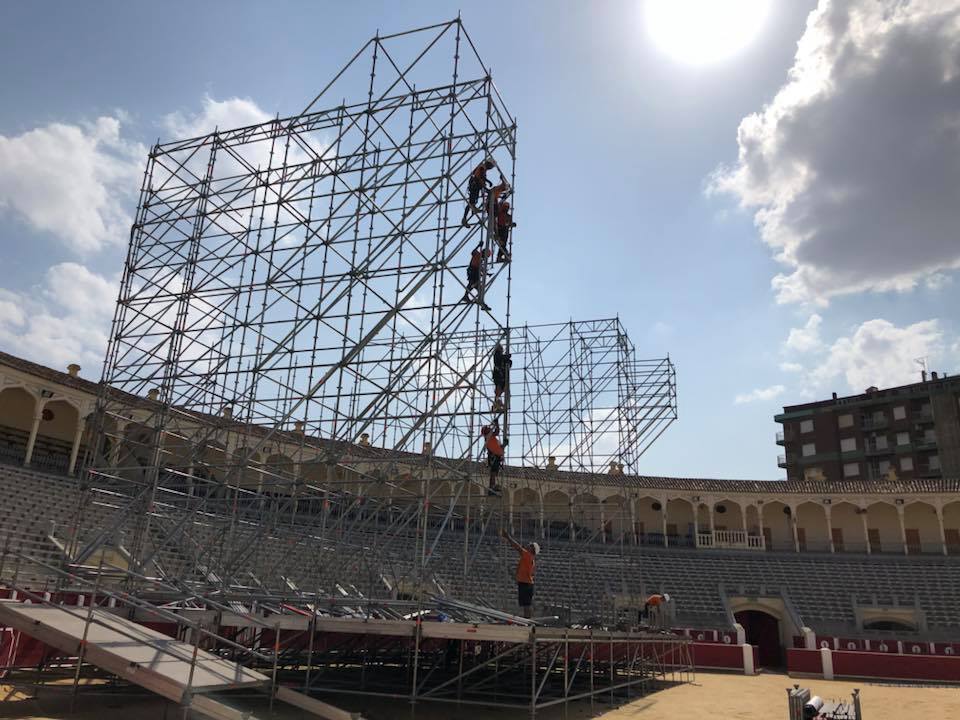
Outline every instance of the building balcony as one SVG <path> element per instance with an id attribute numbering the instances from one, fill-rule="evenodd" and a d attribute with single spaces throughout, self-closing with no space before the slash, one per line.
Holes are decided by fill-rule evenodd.
<path id="1" fill-rule="evenodd" d="M 942 469 L 939 467 L 932 467 L 928 465 L 921 465 L 916 467 L 914 474 L 916 477 L 923 478 L 938 478 L 942 476 Z"/>
<path id="2" fill-rule="evenodd" d="M 785 445 L 786 443 L 795 441 L 797 439 L 797 435 L 795 431 L 791 430 L 787 430 L 783 431 L 776 432 L 776 444 L 781 445 Z"/>
<path id="3" fill-rule="evenodd" d="M 862 420 L 861 425 L 861 430 L 868 431 L 887 427 L 889 423 L 888 419 L 886 417 L 878 418 L 867 417 Z"/>
<path id="4" fill-rule="evenodd" d="M 926 438 L 922 438 L 917 440 L 913 441 L 913 447 L 919 450 L 924 450 L 935 449 L 937 446 L 937 442 L 935 438 L 931 439 Z"/>
<path id="5" fill-rule="evenodd" d="M 889 445 L 882 447 L 869 443 L 867 443 L 865 447 L 866 456 L 877 455 L 892 454 L 895 452 L 893 447 Z"/>
<path id="6" fill-rule="evenodd" d="M 931 410 L 917 411 L 912 414 L 912 418 L 915 422 L 924 423 L 930 423 L 934 421 L 934 417 L 933 413 L 931 408 Z"/>
<path id="7" fill-rule="evenodd" d="M 796 464 L 798 458 L 794 455 L 789 453 L 784 455 L 778 455 L 778 467 L 782 468 L 786 468 L 790 465 Z"/>
<path id="8" fill-rule="evenodd" d="M 741 530 L 739 531 L 718 530 L 716 531 L 701 531 L 697 533 L 696 546 L 702 548 L 733 549 L 766 550 L 764 537 L 760 535 L 751 535 Z"/>

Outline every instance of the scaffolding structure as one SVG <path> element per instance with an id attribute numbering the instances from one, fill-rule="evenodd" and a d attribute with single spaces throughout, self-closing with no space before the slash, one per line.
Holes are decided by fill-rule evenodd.
<path id="1" fill-rule="evenodd" d="M 320 616 L 406 621 L 375 649 L 383 673 L 406 677 L 412 657 L 414 685 L 405 696 L 480 702 L 510 662 L 526 674 L 510 702 L 531 706 L 652 684 L 669 669 L 690 667 L 683 643 L 648 637 L 536 632 L 510 614 L 513 552 L 500 533 L 508 529 L 558 550 L 545 566 L 569 591 L 552 605 L 570 621 L 614 626 L 621 620 L 616 597 L 643 593 L 631 504 L 572 506 L 563 534 L 542 521 L 532 528 L 514 503 L 529 468 L 576 473 L 580 488 L 637 470 L 639 458 L 676 418 L 676 379 L 670 358 L 641 359 L 618 318 L 511 326 L 511 262 L 496 262 L 497 232 L 493 202 L 471 203 L 465 178 L 489 157 L 513 193 L 517 127 L 460 20 L 370 39 L 299 115 L 154 146 L 149 155 L 111 333 L 92 433 L 70 520 L 55 519 L 51 537 L 63 550 L 63 565 L 50 575 L 54 597 L 89 586 L 111 598 L 188 614 L 215 611 L 219 628 L 210 645 L 232 647 L 240 635 L 219 635 L 222 613 L 276 615 L 274 634 L 242 624 L 261 663 L 272 658 L 274 685 L 278 669 L 341 665 L 342 649 L 279 643 L 280 631 L 296 618 L 312 644 Z M 521 634 L 476 638 L 483 647 L 453 670 L 448 650 L 456 635 L 425 643 L 419 616 L 442 610 L 469 622 L 507 622 L 522 626 Z M 488 493 L 482 426 L 498 422 L 509 444 L 504 494 Z M 574 565 L 578 552 L 599 553 L 616 581 L 580 598 L 574 589 L 584 573 Z M 492 354 L 499 342 L 513 358 L 502 411 L 493 407 Z M 479 283 L 473 289 L 465 274 L 471 258 L 479 260 Z M 600 644 L 609 645 L 609 658 L 594 670 Z M 363 102 L 340 100 L 363 86 Z M 417 686 L 417 664 L 431 664 Z"/>

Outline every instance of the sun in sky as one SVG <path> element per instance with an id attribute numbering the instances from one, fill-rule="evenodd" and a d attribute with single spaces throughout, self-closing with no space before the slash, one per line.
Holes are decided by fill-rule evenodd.
<path id="1" fill-rule="evenodd" d="M 729 58 L 748 46 L 765 23 L 771 0 L 646 0 L 644 17 L 647 31 L 656 46 L 665 54 L 684 64 L 702 66 Z"/>

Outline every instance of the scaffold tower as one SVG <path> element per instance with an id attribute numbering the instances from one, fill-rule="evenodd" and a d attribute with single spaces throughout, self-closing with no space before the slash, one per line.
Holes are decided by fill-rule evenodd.
<path id="1" fill-rule="evenodd" d="M 500 423 L 510 465 L 581 472 L 636 472 L 639 457 L 676 417 L 675 371 L 669 358 L 641 360 L 618 318 L 511 326 L 511 262 L 498 262 L 493 206 L 469 196 L 467 178 L 480 164 L 493 160 L 492 183 L 516 200 L 516 124 L 460 20 L 369 40 L 298 115 L 157 145 L 150 151 L 115 315 L 75 519 L 66 545 L 72 569 L 82 568 L 111 547 L 122 548 L 128 590 L 162 586 L 167 593 L 234 592 L 265 595 L 339 592 L 374 597 L 453 595 L 504 605 L 475 569 L 503 554 L 498 531 L 513 527 L 513 494 L 490 494 L 481 426 Z M 496 407 L 491 371 L 493 349 L 499 342 L 514 359 L 501 410 Z M 625 505 L 604 511 L 628 544 L 633 525 Z M 479 286 L 471 289 L 466 268 L 471 261 L 479 264 Z M 587 539 L 571 515 L 567 540 Z M 550 529 L 540 522 L 537 532 L 545 540 Z M 277 540 L 291 549 L 277 557 Z"/>

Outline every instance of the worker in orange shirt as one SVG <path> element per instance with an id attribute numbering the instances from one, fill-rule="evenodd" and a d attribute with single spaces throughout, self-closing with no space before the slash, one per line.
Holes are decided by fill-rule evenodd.
<path id="1" fill-rule="evenodd" d="M 471 253 L 471 258 L 467 267 L 467 284 L 464 296 L 461 302 L 471 302 L 470 294 L 471 290 L 477 290 L 477 301 L 484 311 L 489 311 L 490 307 L 482 300 L 481 279 L 481 270 L 484 256 L 482 240 Z"/>
<path id="2" fill-rule="evenodd" d="M 534 585 L 535 561 L 540 552 L 540 547 L 538 543 L 532 542 L 525 546 L 521 544 L 509 535 L 505 528 L 501 532 L 502 537 L 508 541 L 519 554 L 519 558 L 516 570 L 516 578 L 518 590 L 518 603 L 523 617 L 530 619 L 531 615 Z"/>
<path id="3" fill-rule="evenodd" d="M 497 243 L 499 248 L 497 256 L 497 262 L 510 262 L 510 257 L 508 250 L 510 230 L 516 226 L 512 214 L 509 201 L 504 199 L 498 204 L 497 215 Z"/>
<path id="4" fill-rule="evenodd" d="M 661 594 L 656 593 L 649 596 L 646 601 L 644 606 L 643 615 L 645 617 L 650 628 L 655 629 L 662 629 L 662 626 L 666 619 L 665 606 L 670 601 L 670 597 L 667 593 Z"/>
<path id="5" fill-rule="evenodd" d="M 464 210 L 462 222 L 463 227 L 468 225 L 468 215 L 471 211 L 478 212 L 477 204 L 480 198 L 481 191 L 486 189 L 491 184 L 487 177 L 487 171 L 496 167 L 495 161 L 491 158 L 487 158 L 476 167 L 471 173 L 468 180 L 468 202 Z"/>
<path id="6" fill-rule="evenodd" d="M 501 469 L 503 465 L 504 455 L 504 448 L 508 443 L 507 439 L 501 444 L 497 436 L 499 432 L 499 425 L 495 420 L 492 426 L 483 426 L 481 432 L 487 452 L 487 460 L 489 471 L 489 489 L 488 494 L 493 495 L 500 492 L 501 488 L 497 481 Z"/>

